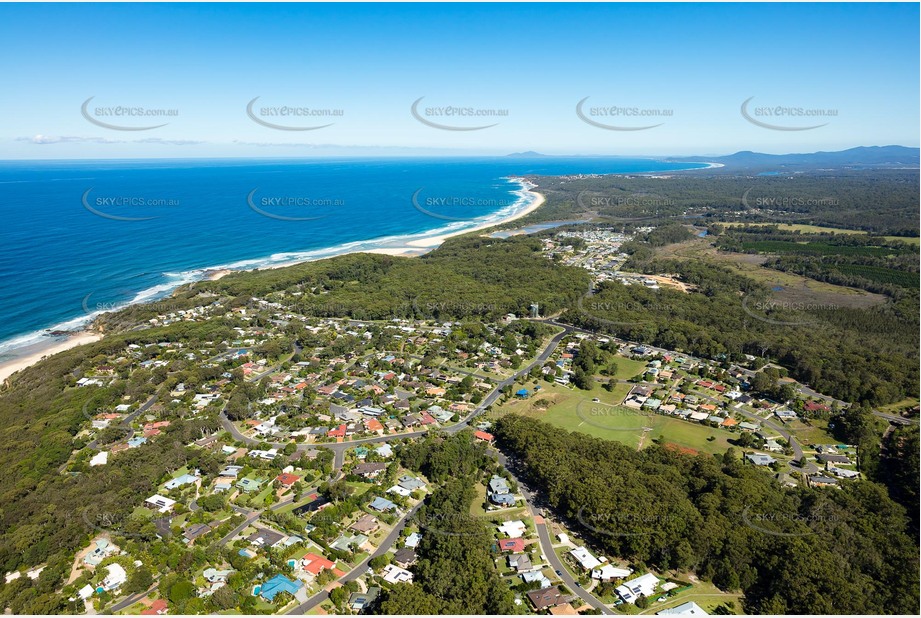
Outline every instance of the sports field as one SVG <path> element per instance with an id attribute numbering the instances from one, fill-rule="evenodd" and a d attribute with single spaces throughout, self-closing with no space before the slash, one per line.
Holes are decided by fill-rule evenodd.
<path id="1" fill-rule="evenodd" d="M 662 438 L 666 442 L 701 452 L 712 453 L 721 453 L 731 446 L 727 440 L 735 436 L 728 431 L 653 413 L 646 410 L 637 410 L 619 405 L 631 387 L 627 384 L 618 384 L 613 392 L 609 392 L 596 385 L 592 391 L 582 391 L 554 384 L 543 384 L 541 390 L 525 399 L 513 399 L 493 412 L 493 416 L 514 413 L 539 419 L 569 431 L 577 431 L 603 439 L 616 441 L 637 448 L 651 444 L 654 439 Z"/>

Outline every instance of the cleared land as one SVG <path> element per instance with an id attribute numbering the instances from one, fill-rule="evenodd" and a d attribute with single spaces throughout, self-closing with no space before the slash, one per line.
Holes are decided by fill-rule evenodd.
<path id="1" fill-rule="evenodd" d="M 885 303 L 887 299 L 884 295 L 818 281 L 791 273 L 783 272 L 761 266 L 768 258 L 764 255 L 721 252 L 712 246 L 709 238 L 695 238 L 685 242 L 668 245 L 657 250 L 657 256 L 665 258 L 706 260 L 732 269 L 738 274 L 749 278 L 776 289 L 773 295 L 778 301 L 858 308 L 866 308 Z"/>
<path id="2" fill-rule="evenodd" d="M 854 230 L 838 228 L 816 226 L 805 224 L 783 224 L 761 223 L 726 222 L 720 224 L 726 227 L 756 226 L 771 226 L 776 225 L 778 229 L 789 231 L 798 231 L 802 233 L 831 233 L 849 235 L 868 235 L 868 233 L 860 230 Z M 882 236 L 886 239 L 891 240 L 900 241 L 916 245 L 921 244 L 921 237 Z"/>
<path id="3" fill-rule="evenodd" d="M 646 446 L 659 439 L 694 451 L 710 453 L 721 453 L 731 446 L 728 440 L 736 436 L 728 431 L 653 413 L 646 410 L 637 410 L 618 405 L 629 388 L 627 384 L 620 384 L 613 394 L 596 385 L 592 391 L 581 391 L 554 384 L 543 386 L 539 392 L 526 399 L 514 399 L 503 405 L 491 414 L 496 417 L 510 412 L 539 419 L 569 431 L 576 431 L 600 438 L 620 442 L 634 448 Z M 592 398 L 598 398 L 600 402 L 593 402 Z"/>

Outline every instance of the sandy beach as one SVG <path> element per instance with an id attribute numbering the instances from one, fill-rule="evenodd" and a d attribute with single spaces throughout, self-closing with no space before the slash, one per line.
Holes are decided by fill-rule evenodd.
<path id="1" fill-rule="evenodd" d="M 522 180 L 523 185 L 520 192 L 529 196 L 531 200 L 527 207 L 517 211 L 500 220 L 487 221 L 475 226 L 448 233 L 434 235 L 408 241 L 402 246 L 384 247 L 352 251 L 348 253 L 360 253 L 379 254 L 406 257 L 413 257 L 422 255 L 436 248 L 448 239 L 452 237 L 486 229 L 522 218 L 533 212 L 545 202 L 545 195 L 533 190 L 535 186 Z M 284 268 L 311 260 L 300 260 L 264 266 L 255 270 Z"/>
<path id="2" fill-rule="evenodd" d="M 36 363 L 45 357 L 70 349 L 77 346 L 97 341 L 102 338 L 101 334 L 86 331 L 73 334 L 63 341 L 52 342 L 48 344 L 39 344 L 31 347 L 30 351 L 23 350 L 23 356 L 15 359 L 0 363 L 0 383 L 5 381 L 12 374 Z"/>

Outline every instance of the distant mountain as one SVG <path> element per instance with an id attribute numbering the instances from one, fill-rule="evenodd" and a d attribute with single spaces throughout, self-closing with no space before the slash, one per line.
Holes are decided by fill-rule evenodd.
<path id="1" fill-rule="evenodd" d="M 522 152 L 512 153 L 506 156 L 510 157 L 525 158 L 545 157 L 548 155 L 534 151 L 528 151 Z"/>
<path id="2" fill-rule="evenodd" d="M 867 166 L 878 166 L 893 167 L 906 166 L 917 167 L 921 158 L 921 149 L 894 145 L 886 146 L 857 147 L 841 151 L 775 155 L 748 151 L 741 151 L 728 156 L 714 157 L 699 156 L 695 157 L 670 157 L 666 160 L 683 162 L 704 161 L 719 163 L 732 168 L 813 168 Z"/>

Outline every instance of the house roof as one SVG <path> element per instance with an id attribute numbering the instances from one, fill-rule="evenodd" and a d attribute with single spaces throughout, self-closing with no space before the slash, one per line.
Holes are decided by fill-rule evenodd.
<path id="1" fill-rule="evenodd" d="M 302 559 L 302 569 L 316 576 L 324 569 L 333 569 L 335 565 L 333 562 L 321 556 L 311 553 L 307 553 Z"/>
<path id="2" fill-rule="evenodd" d="M 348 527 L 351 529 L 360 532 L 370 532 L 379 527 L 379 523 L 375 517 L 369 514 L 365 514 L 355 522 Z"/>
<path id="3" fill-rule="evenodd" d="M 528 598 L 536 609 L 542 609 L 560 604 L 566 602 L 564 597 L 557 586 L 553 586 L 548 588 L 532 591 L 527 593 Z"/>
<path id="4" fill-rule="evenodd" d="M 275 531 L 266 529 L 257 529 L 254 533 L 249 536 L 247 540 L 251 543 L 261 546 L 271 547 L 280 542 L 285 538 L 285 535 Z"/>
<path id="5" fill-rule="evenodd" d="M 271 602 L 278 593 L 285 592 L 294 595 L 304 585 L 300 582 L 291 580 L 283 575 L 279 574 L 262 584 L 259 595 Z"/>
<path id="6" fill-rule="evenodd" d="M 503 539 L 499 541 L 499 547 L 501 551 L 520 552 L 524 550 L 525 545 L 523 539 L 519 538 L 513 539 Z"/>
<path id="7" fill-rule="evenodd" d="M 294 474 L 290 473 L 282 473 L 275 478 L 283 485 L 288 486 L 292 485 L 300 479 L 300 477 Z"/>

